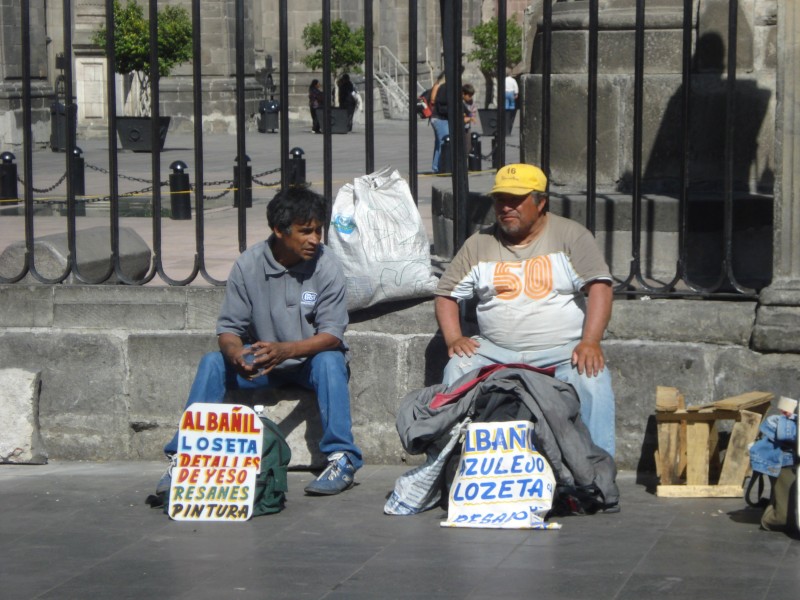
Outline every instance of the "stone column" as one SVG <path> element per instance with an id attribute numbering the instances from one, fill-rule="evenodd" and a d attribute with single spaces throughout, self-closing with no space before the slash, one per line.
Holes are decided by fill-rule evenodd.
<path id="1" fill-rule="evenodd" d="M 23 141 L 22 121 L 22 97 L 23 93 L 22 70 L 21 2 L 3 2 L 0 6 L 0 146 L 6 151 L 10 146 L 21 145 Z M 30 42 L 31 100 L 33 142 L 46 144 L 49 140 L 50 128 L 49 113 L 53 90 L 46 78 L 47 70 L 47 37 L 44 25 L 46 10 L 44 0 L 30 0 L 28 4 L 30 12 L 30 31 L 28 37 Z"/>
<path id="2" fill-rule="evenodd" d="M 776 149 L 777 177 L 774 210 L 773 273 L 772 284 L 761 293 L 753 339 L 754 349 L 775 352 L 800 352 L 800 336 L 796 335 L 800 327 L 800 106 L 800 6 L 794 2 L 778 2 L 778 46 Z"/>

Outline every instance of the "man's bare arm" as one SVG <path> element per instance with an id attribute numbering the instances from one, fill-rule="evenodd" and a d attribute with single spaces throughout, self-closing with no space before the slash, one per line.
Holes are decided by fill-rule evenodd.
<path id="1" fill-rule="evenodd" d="M 435 314 L 441 331 L 448 349 L 449 358 L 455 355 L 462 356 L 472 356 L 480 344 L 472 338 L 463 336 L 460 321 L 460 315 L 458 303 L 455 299 L 443 296 L 437 296 L 435 299 Z"/>
<path id="2" fill-rule="evenodd" d="M 611 316 L 613 297 L 613 290 L 611 284 L 604 281 L 595 281 L 586 286 L 588 296 L 587 303 L 587 311 L 585 319 L 582 338 L 573 351 L 572 358 L 572 364 L 576 366 L 579 373 L 585 373 L 589 376 L 595 376 L 605 368 L 605 360 L 600 344 Z"/>

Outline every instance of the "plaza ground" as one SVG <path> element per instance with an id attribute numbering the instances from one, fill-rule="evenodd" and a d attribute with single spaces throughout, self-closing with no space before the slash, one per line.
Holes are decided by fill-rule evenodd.
<path id="1" fill-rule="evenodd" d="M 557 519 L 563 528 L 554 532 L 441 528 L 446 513 L 440 509 L 409 517 L 387 516 L 381 512 L 385 499 L 405 467 L 368 465 L 357 473 L 357 486 L 334 497 L 307 497 L 301 490 L 313 475 L 307 472 L 290 472 L 287 506 L 283 512 L 240 523 L 195 523 L 174 521 L 143 503 L 165 467 L 159 462 L 72 463 L 56 461 L 44 466 L 3 465 L 0 469 L 0 501 L 4 514 L 0 524 L 0 584 L 3 600 L 165 598 L 202 600 L 211 598 L 308 599 L 609 599 L 791 599 L 800 594 L 800 543 L 782 534 L 759 530 L 759 511 L 748 509 L 742 499 L 658 499 L 631 471 L 620 474 L 621 513 Z"/>

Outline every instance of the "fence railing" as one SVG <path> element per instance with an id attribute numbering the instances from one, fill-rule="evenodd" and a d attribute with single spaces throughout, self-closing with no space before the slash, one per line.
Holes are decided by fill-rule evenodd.
<path id="1" fill-rule="evenodd" d="M 603 72 L 601 38 L 607 26 L 597 0 L 579 4 L 588 10 L 577 30 L 586 43 L 586 71 L 580 75 L 564 71 L 554 58 L 564 25 L 557 20 L 561 5 L 545 0 L 541 17 L 529 25 L 536 29 L 535 58 L 530 73 L 522 77 L 521 159 L 539 164 L 550 175 L 552 204 L 573 217 L 579 214 L 606 247 L 620 294 L 751 297 L 770 282 L 772 248 L 759 237 L 760 260 L 752 262 L 752 234 L 740 222 L 751 218 L 744 205 L 755 198 L 769 217 L 758 216 L 759 236 L 770 236 L 772 189 L 743 190 L 736 179 L 741 123 L 736 117 L 743 90 L 737 79 L 738 1 L 730 0 L 724 52 L 715 78 L 723 110 L 724 141 L 719 157 L 697 156 L 696 140 L 704 125 L 691 116 L 698 100 L 698 76 L 705 73 L 696 60 L 700 42 L 692 0 L 685 0 L 680 19 L 680 82 L 671 115 L 670 162 L 673 172 L 659 172 L 660 181 L 678 182 L 664 193 L 648 176 L 647 159 L 655 160 L 646 129 L 654 108 L 650 63 L 648 35 L 660 27 L 646 10 L 644 0 L 632 0 L 633 32 L 629 98 L 623 99 L 627 122 L 617 129 L 630 132 L 630 138 L 612 149 L 631 167 L 615 190 L 597 179 L 609 150 L 597 144 L 607 133 L 599 121 L 610 91 L 601 80 Z M 18 273 L 0 275 L 0 283 L 16 283 L 28 276 L 43 283 L 75 282 L 97 284 L 113 278 L 122 284 L 141 285 L 159 280 L 175 287 L 200 279 L 217 286 L 225 281 L 210 274 L 206 264 L 205 204 L 219 194 L 251 190 L 254 182 L 288 186 L 296 174 L 291 164 L 289 106 L 288 0 L 279 0 L 279 103 L 280 167 L 250 175 L 246 143 L 246 29 L 244 0 L 237 0 L 235 7 L 235 167 L 231 180 L 204 182 L 203 95 L 193 94 L 194 183 L 189 191 L 195 195 L 195 256 L 192 271 L 180 280 L 166 275 L 162 225 L 163 214 L 161 152 L 157 145 L 152 151 L 150 178 L 144 180 L 152 199 L 153 258 L 147 273 L 134 279 L 125 273 L 120 260 L 120 199 L 131 192 L 120 192 L 120 180 L 126 176 L 119 169 L 113 36 L 109 36 L 104 49 L 107 59 L 108 166 L 102 168 L 108 184 L 110 255 L 109 268 L 100 277 L 84 276 L 76 256 L 77 218 L 82 203 L 79 164 L 68 159 L 62 183 L 66 185 L 68 265 L 59 276 L 45 276 L 36 268 L 34 214 L 40 196 L 50 190 L 33 186 L 32 45 L 30 3 L 20 2 L 22 173 L 12 176 L 22 186 L 26 255 Z M 365 80 L 371 83 L 377 70 L 394 73 L 403 90 L 408 126 L 408 178 L 415 199 L 418 195 L 416 98 L 423 87 L 418 81 L 417 1 L 409 0 L 407 14 L 408 56 L 398 58 L 382 47 L 373 48 L 373 1 L 363 2 L 366 35 Z M 464 37 L 461 3 L 441 0 L 440 23 L 447 80 L 456 84 L 447 86 L 452 147 L 463 148 L 460 56 Z M 582 150 L 584 178 L 573 188 L 555 186 L 569 169 L 558 136 L 563 135 L 562 121 L 555 128 L 554 115 L 569 96 L 562 82 L 564 73 L 579 81 L 580 95 L 586 99 L 583 114 L 571 115 L 586 125 Z M 467 157 L 454 152 L 450 182 L 455 199 L 454 246 L 459 247 L 469 234 Z M 76 114 L 74 97 L 72 0 L 63 0 L 63 94 L 67 120 Z M 151 136 L 158 137 L 159 103 L 156 1 L 149 2 L 151 48 Z M 203 88 L 203 2 L 192 5 L 193 35 L 192 83 L 196 91 Z M 365 91 L 365 171 L 372 172 L 375 165 L 375 130 L 371 84 Z M 497 98 L 504 96 L 507 40 L 505 2 L 499 2 Z M 323 128 L 323 194 L 333 197 L 332 142 L 330 128 Z M 503 165 L 506 151 L 506 111 L 499 107 L 492 162 Z M 698 161 L 717 161 L 717 184 L 701 186 L 691 176 Z M 239 252 L 247 248 L 247 203 L 237 203 L 237 239 Z M 323 54 L 331 56 L 331 2 L 322 2 Z M 3 154 L 0 159 L 0 203 L 7 201 L 10 177 Z M 673 222 L 661 231 L 653 224 L 659 211 L 671 213 Z M 105 0 L 106 29 L 113 33 L 112 0 Z M 66 148 L 76 148 L 75 130 L 65 127 Z M 323 65 L 322 81 L 331 81 L 331 64 Z M 280 174 L 280 181 L 264 182 L 257 178 Z M 324 123 L 330 123 L 330 106 L 323 108 Z"/>

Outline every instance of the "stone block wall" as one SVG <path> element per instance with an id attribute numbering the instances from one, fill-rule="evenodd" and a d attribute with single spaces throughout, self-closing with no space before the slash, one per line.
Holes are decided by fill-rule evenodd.
<path id="1" fill-rule="evenodd" d="M 0 285 L 0 365 L 41 372 L 40 425 L 45 449 L 51 458 L 79 460 L 150 459 L 159 457 L 163 445 L 173 433 L 201 355 L 217 348 L 213 328 L 224 290 L 215 288 L 158 288 Z M 693 405 L 752 390 L 762 390 L 793 397 L 800 397 L 800 345 L 791 334 L 800 322 L 800 315 L 791 322 L 769 323 L 764 319 L 754 335 L 756 311 L 770 310 L 751 301 L 731 302 L 703 300 L 616 300 L 605 347 L 617 397 L 617 457 L 621 468 L 650 470 L 656 441 L 653 420 L 656 385 L 678 386 Z M 432 300 L 388 304 L 353 313 L 346 338 L 351 350 L 351 388 L 354 434 L 370 464 L 394 464 L 420 459 L 405 455 L 395 430 L 395 415 L 401 399 L 410 391 L 439 382 L 447 354 L 435 323 Z M 290 387 L 261 398 L 271 415 L 287 429 L 297 464 L 311 464 L 320 459 L 315 447 L 315 404 L 312 395 Z"/>
<path id="2" fill-rule="evenodd" d="M 774 181 L 774 132 L 776 95 L 775 66 L 776 4 L 767 0 L 750 0 L 739 3 L 734 126 L 734 187 L 739 191 L 771 193 Z M 676 193 L 680 187 L 679 169 L 682 159 L 682 4 L 665 0 L 648 4 L 645 19 L 642 136 L 642 182 L 644 191 Z M 604 190 L 630 191 L 633 171 L 635 19 L 634 3 L 623 0 L 609 3 L 600 10 L 598 39 L 597 118 L 597 186 Z M 726 120 L 727 104 L 728 1 L 709 0 L 698 2 L 698 12 L 692 19 L 691 92 L 689 102 L 689 175 L 692 189 L 704 191 L 723 189 L 725 137 L 731 130 Z M 551 186 L 585 186 L 587 153 L 588 17 L 588 1 L 554 4 L 551 69 L 551 144 L 550 148 Z M 521 160 L 538 165 L 541 161 L 542 46 L 537 37 L 532 74 L 522 77 Z"/>

